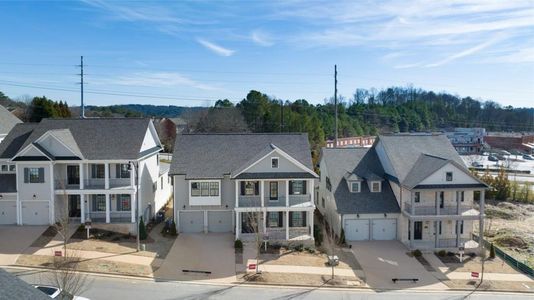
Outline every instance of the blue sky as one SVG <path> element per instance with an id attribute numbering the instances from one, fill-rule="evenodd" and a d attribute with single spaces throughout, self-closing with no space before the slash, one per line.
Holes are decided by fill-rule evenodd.
<path id="1" fill-rule="evenodd" d="M 532 107 L 534 91 L 534 1 L 316 1 L 160 1 L 156 2 L 83 0 L 79 1 L 4 1 L 0 2 L 0 91 L 14 98 L 43 95 L 75 105 L 79 103 L 77 67 L 80 55 L 84 55 L 86 66 L 86 103 L 94 105 L 141 103 L 167 105 L 211 105 L 215 99 L 227 98 L 235 102 L 241 100 L 249 90 L 256 89 L 277 98 L 287 100 L 305 99 L 313 103 L 320 103 L 333 95 L 333 65 L 338 64 L 339 93 L 350 99 L 356 88 L 381 88 L 397 85 L 411 85 L 438 92 L 444 91 L 485 100 L 493 100 L 505 105 Z"/>

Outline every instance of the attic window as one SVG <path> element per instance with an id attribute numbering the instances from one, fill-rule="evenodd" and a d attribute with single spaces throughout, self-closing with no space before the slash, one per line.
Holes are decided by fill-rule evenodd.
<path id="1" fill-rule="evenodd" d="M 453 181 L 453 172 L 446 172 L 446 181 Z"/>
<path id="2" fill-rule="evenodd" d="M 360 182 L 351 182 L 351 191 L 352 193 L 356 193 L 360 192 Z"/>
<path id="3" fill-rule="evenodd" d="M 276 157 L 272 158 L 271 159 L 271 167 L 274 168 L 278 168 L 279 164 L 279 159 Z"/>
<path id="4" fill-rule="evenodd" d="M 381 188 L 381 183 L 378 181 L 374 181 L 372 182 L 371 183 L 371 192 L 380 192 Z"/>

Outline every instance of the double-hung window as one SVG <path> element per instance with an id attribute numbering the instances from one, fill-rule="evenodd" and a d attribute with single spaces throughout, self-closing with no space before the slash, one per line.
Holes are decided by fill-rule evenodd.
<path id="1" fill-rule="evenodd" d="M 116 204 L 117 208 L 117 211 L 131 211 L 131 199 L 130 195 L 126 194 L 120 194 L 122 195 L 117 195 L 117 200 Z"/>
<path id="2" fill-rule="evenodd" d="M 194 197 L 215 197 L 219 196 L 219 182 L 201 181 L 194 181 L 196 182 L 191 182 L 191 196 Z"/>
<path id="3" fill-rule="evenodd" d="M 351 191 L 352 193 L 356 193 L 360 192 L 360 182 L 351 182 Z"/>
<path id="4" fill-rule="evenodd" d="M 414 195 L 414 202 L 416 203 L 420 203 L 420 192 L 415 192 Z"/>
<path id="5" fill-rule="evenodd" d="M 103 164 L 92 164 L 91 167 L 91 178 L 96 179 L 101 179 L 105 178 L 105 165 Z"/>
<path id="6" fill-rule="evenodd" d="M 272 158 L 271 159 L 271 167 L 274 168 L 278 168 L 279 164 L 279 159 L 276 157 Z"/>
<path id="7" fill-rule="evenodd" d="M 289 193 L 292 195 L 302 195 L 306 194 L 306 182 L 302 180 L 296 180 L 294 181 L 290 181 L 290 188 Z"/>
<path id="8" fill-rule="evenodd" d="M 130 170 L 129 164 L 117 164 L 116 167 L 116 178 L 130 178 Z"/>
<path id="9" fill-rule="evenodd" d="M 282 227 L 281 222 L 281 213 L 277 212 L 268 212 L 268 227 L 272 228 L 275 227 Z"/>
<path id="10" fill-rule="evenodd" d="M 24 183 L 43 183 L 45 182 L 44 177 L 44 168 L 24 168 Z"/>
<path id="11" fill-rule="evenodd" d="M 290 227 L 305 227 L 306 225 L 306 212 L 289 212 L 290 216 Z"/>
<path id="12" fill-rule="evenodd" d="M 278 200 L 278 182 L 274 181 L 276 182 L 270 182 L 269 185 L 270 190 L 269 191 L 269 200 L 274 200 L 274 201 Z"/>
<path id="13" fill-rule="evenodd" d="M 98 212 L 102 211 L 106 211 L 106 199 L 105 195 L 102 194 L 92 195 L 92 211 Z"/>
<path id="14" fill-rule="evenodd" d="M 259 183 L 255 181 L 242 181 L 241 184 L 241 195 L 246 196 L 250 196 L 259 195 Z"/>

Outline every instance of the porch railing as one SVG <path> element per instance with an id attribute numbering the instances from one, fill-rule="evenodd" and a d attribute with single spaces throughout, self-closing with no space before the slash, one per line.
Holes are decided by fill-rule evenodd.
<path id="1" fill-rule="evenodd" d="M 239 196 L 239 207 L 261 207 L 261 198 L 258 194 L 257 196 Z M 311 201 L 311 195 L 307 194 L 308 195 L 289 195 L 289 206 L 295 206 L 304 205 Z M 264 199 L 264 203 L 265 207 L 286 207 L 286 196 L 280 196 L 275 200 L 271 200 L 267 195 Z"/>
<path id="2" fill-rule="evenodd" d="M 458 209 L 456 205 L 452 206 L 444 206 L 443 208 L 436 208 L 436 206 L 424 206 L 414 205 L 414 215 L 437 215 L 437 209 L 439 210 L 439 215 L 454 215 L 461 214 L 471 209 L 470 206 L 460 205 Z M 404 211 L 412 215 L 411 205 L 410 203 L 404 203 Z"/>

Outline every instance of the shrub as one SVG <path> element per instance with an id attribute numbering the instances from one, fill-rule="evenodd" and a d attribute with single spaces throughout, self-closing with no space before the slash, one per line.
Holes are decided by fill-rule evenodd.
<path id="1" fill-rule="evenodd" d="M 315 243 L 318 247 L 319 246 L 322 244 L 323 240 L 323 233 L 320 226 L 318 225 L 314 225 L 314 235 Z"/>
<path id="2" fill-rule="evenodd" d="M 345 239 L 345 235 L 344 230 L 342 227 L 339 239 L 339 243 L 342 245 L 344 245 L 346 241 Z"/>
<path id="3" fill-rule="evenodd" d="M 448 254 L 447 253 L 445 250 L 441 250 L 438 252 L 438 256 L 443 257 L 444 257 Z"/>
<path id="4" fill-rule="evenodd" d="M 171 223 L 170 229 L 169 231 L 170 235 L 175 236 L 179 235 L 177 234 L 176 225 L 175 221 L 173 220 Z"/>
<path id="5" fill-rule="evenodd" d="M 305 249 L 308 253 L 312 254 L 315 253 L 315 250 L 309 247 L 305 247 Z"/>
<path id="6" fill-rule="evenodd" d="M 148 236 L 146 231 L 146 227 L 143 220 L 143 217 L 141 217 L 139 223 L 139 239 L 142 240 L 146 240 Z"/>
<path id="7" fill-rule="evenodd" d="M 489 257 L 490 259 L 494 259 L 496 255 L 495 253 L 495 249 L 493 243 L 491 243 L 490 246 L 490 250 Z"/>
<path id="8" fill-rule="evenodd" d="M 453 252 L 449 252 L 451 251 L 447 252 L 447 256 L 454 256 L 457 255 Z"/>
<path id="9" fill-rule="evenodd" d="M 238 240 L 235 240 L 234 244 L 234 248 L 237 249 L 243 249 L 243 244 L 241 240 L 237 239 Z"/>
<path id="10" fill-rule="evenodd" d="M 417 249 L 413 251 L 412 250 L 412 255 L 415 257 L 420 257 L 422 256 L 422 252 L 418 249 Z"/>

